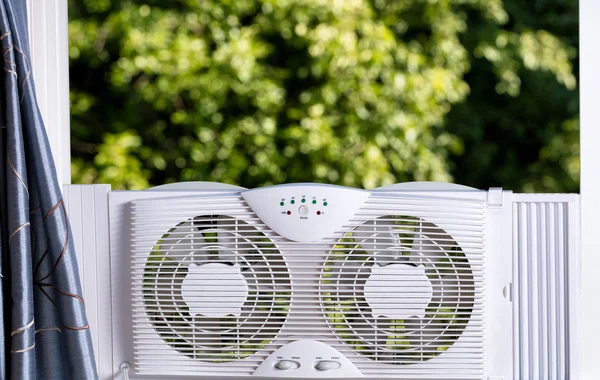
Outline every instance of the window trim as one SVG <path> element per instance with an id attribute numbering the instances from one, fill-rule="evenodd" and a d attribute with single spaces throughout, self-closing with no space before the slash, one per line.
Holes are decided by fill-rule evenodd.
<path id="1" fill-rule="evenodd" d="M 600 305 L 597 301 L 597 296 L 600 292 L 600 244 L 597 236 L 600 223 L 600 102 L 598 94 L 600 90 L 600 52 L 598 41 L 600 34 L 600 2 L 596 0 L 580 0 L 580 7 L 580 117 L 581 217 L 581 239 L 580 243 L 581 255 L 580 332 L 580 362 L 582 379 L 596 378 L 600 372 L 600 362 L 597 358 L 597 339 L 600 335 L 600 326 L 597 322 L 597 317 L 600 313 Z"/>
<path id="2" fill-rule="evenodd" d="M 71 180 L 70 162 L 71 158 L 70 143 L 69 75 L 68 36 L 68 7 L 67 0 L 26 0 L 27 8 L 30 51 L 36 88 L 37 102 L 44 121 L 55 163 L 60 185 L 69 184 Z"/>

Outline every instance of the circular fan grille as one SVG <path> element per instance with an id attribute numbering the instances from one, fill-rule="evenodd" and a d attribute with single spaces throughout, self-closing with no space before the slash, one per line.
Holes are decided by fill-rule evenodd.
<path id="1" fill-rule="evenodd" d="M 273 339 L 283 325 L 289 309 L 291 293 L 289 274 L 283 258 L 271 240 L 253 226 L 229 216 L 217 215 L 204 215 L 182 222 L 162 236 L 157 242 L 150 253 L 144 269 L 143 298 L 148 318 L 160 337 L 176 350 L 191 358 L 212 362 L 223 362 L 245 358 L 261 349 Z M 239 279 L 247 284 L 247 292 L 238 313 L 218 316 L 192 312 L 183 295 L 182 284 L 192 268 L 197 268 L 210 263 L 213 267 L 240 266 L 235 268 L 244 277 Z M 212 299 L 219 298 L 221 294 L 211 294 Z M 215 309 L 221 306 L 217 299 Z M 224 292 L 222 298 L 226 298 L 228 293 Z"/>
<path id="2" fill-rule="evenodd" d="M 474 283 L 472 270 L 462 249 L 452 237 L 437 225 L 415 217 L 407 216 L 385 216 L 364 223 L 342 237 L 328 256 L 321 275 L 321 296 L 322 306 L 330 324 L 340 339 L 362 355 L 374 360 L 392 364 L 408 364 L 431 359 L 449 348 L 459 337 L 467 325 L 474 306 Z M 394 277 L 381 277 L 377 302 L 368 299 L 368 285 L 379 280 L 372 277 L 374 273 L 393 268 L 399 268 L 388 272 L 395 273 Z M 418 311 L 418 303 L 415 299 L 420 300 L 422 309 Z M 402 287 L 411 282 L 409 291 Z M 374 310 L 373 304 L 383 310 Z"/>

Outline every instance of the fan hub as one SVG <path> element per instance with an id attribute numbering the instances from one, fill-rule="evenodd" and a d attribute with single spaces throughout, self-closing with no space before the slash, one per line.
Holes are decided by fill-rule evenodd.
<path id="1" fill-rule="evenodd" d="M 425 318 L 425 311 L 432 298 L 433 288 L 431 283 L 425 272 L 425 267 L 399 263 L 383 266 L 376 264 L 372 266 L 371 273 L 364 286 L 364 296 L 371 309 L 373 317 L 384 317 L 392 319 L 403 319 L 412 317 Z"/>
<path id="2" fill-rule="evenodd" d="M 190 315 L 195 316 L 199 315 L 207 317 L 219 318 L 229 316 L 234 316 L 239 317 L 242 311 L 242 307 L 248 296 L 248 285 L 246 280 L 242 274 L 239 265 L 231 265 L 219 262 L 209 263 L 211 262 L 198 265 L 192 263 L 188 267 L 188 272 L 181 285 L 181 292 L 184 302 L 188 305 Z"/>

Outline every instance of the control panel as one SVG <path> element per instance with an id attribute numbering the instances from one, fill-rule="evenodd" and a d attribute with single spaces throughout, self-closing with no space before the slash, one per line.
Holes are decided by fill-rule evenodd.
<path id="1" fill-rule="evenodd" d="M 310 340 L 299 340 L 290 343 L 278 349 L 265 360 L 261 363 L 252 376 L 291 378 L 357 378 L 363 376 L 353 363 L 335 349 L 321 342 Z"/>
<path id="2" fill-rule="evenodd" d="M 290 240 L 299 241 L 315 241 L 330 235 L 347 223 L 362 206 L 371 194 L 367 191 L 331 185 L 313 184 L 295 184 L 274 186 L 244 191 L 241 195 L 260 219 L 274 231 Z"/>
<path id="3" fill-rule="evenodd" d="M 279 203 L 282 215 L 295 216 L 301 219 L 308 219 L 312 216 L 317 216 L 326 215 L 327 208 L 330 203 L 327 198 L 320 198 L 316 195 L 310 196 L 304 195 L 298 196 L 290 195 L 288 198 L 282 197 Z"/>

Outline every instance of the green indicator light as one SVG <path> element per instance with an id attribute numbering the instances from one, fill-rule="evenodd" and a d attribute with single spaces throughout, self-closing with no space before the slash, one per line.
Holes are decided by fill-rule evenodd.
<path id="1" fill-rule="evenodd" d="M 307 202 L 306 201 L 304 198 L 300 201 L 303 203 Z"/>
<path id="2" fill-rule="evenodd" d="M 280 202 L 280 206 L 284 206 L 284 202 Z"/>
<path id="3" fill-rule="evenodd" d="M 295 200 L 291 200 L 291 204 L 295 204 Z"/>
<path id="4" fill-rule="evenodd" d="M 317 202 L 318 201 L 314 200 L 313 199 L 312 204 L 316 204 Z"/>
<path id="5" fill-rule="evenodd" d="M 324 202 L 323 205 L 326 206 L 328 205 L 328 202 Z"/>

